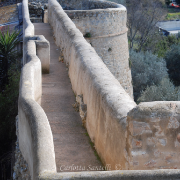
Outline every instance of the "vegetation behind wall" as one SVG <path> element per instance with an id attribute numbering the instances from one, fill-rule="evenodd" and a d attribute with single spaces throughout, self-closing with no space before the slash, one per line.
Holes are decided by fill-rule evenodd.
<path id="1" fill-rule="evenodd" d="M 131 49 L 130 56 L 130 63 L 132 74 L 133 88 L 134 94 L 134 98 L 136 102 L 149 101 L 166 101 L 170 100 L 177 101 L 179 98 L 179 88 L 180 82 L 178 82 L 178 70 L 179 66 L 178 61 L 179 55 L 180 53 L 178 49 L 180 40 L 179 36 L 169 35 L 171 36 L 165 36 L 159 32 L 158 28 L 156 28 L 156 23 L 161 20 L 163 20 L 168 17 L 166 15 L 170 8 L 165 5 L 166 1 L 160 1 L 130 0 L 132 1 L 126 0 L 127 13 L 127 17 L 128 21 L 127 23 L 128 29 L 129 49 Z"/>
<path id="2" fill-rule="evenodd" d="M 21 55 L 20 54 L 16 49 L 16 45 L 17 46 L 19 42 L 18 38 L 19 32 L 13 32 L 11 35 L 8 31 L 4 34 L 0 33 L 0 145 L 1 143 L 0 150 L 0 179 L 5 180 L 10 179 L 12 170 L 13 162 L 14 150 L 16 137 L 15 132 L 15 117 L 17 116 L 18 112 L 17 106 L 18 98 L 19 85 L 20 71 L 21 62 L 20 59 Z"/>

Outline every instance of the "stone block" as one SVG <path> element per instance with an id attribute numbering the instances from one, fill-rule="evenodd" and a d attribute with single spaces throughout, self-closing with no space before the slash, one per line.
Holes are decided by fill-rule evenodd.
<path id="1" fill-rule="evenodd" d="M 180 116 L 179 111 L 180 113 L 180 102 L 155 102 L 141 103 L 135 108 L 128 113 L 128 140 L 129 168 L 135 170 L 140 169 L 144 170 L 147 169 L 179 169 L 180 167 Z"/>

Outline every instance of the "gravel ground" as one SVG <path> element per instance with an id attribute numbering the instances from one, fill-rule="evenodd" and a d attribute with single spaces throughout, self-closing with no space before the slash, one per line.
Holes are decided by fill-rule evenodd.
<path id="1" fill-rule="evenodd" d="M 3 24 L 9 22 L 18 21 L 18 13 L 17 6 L 15 3 L 14 5 L 4 6 L 5 7 L 0 7 L 0 24 Z"/>

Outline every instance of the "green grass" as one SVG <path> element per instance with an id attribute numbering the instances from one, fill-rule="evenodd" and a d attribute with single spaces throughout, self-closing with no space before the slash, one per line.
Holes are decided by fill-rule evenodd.
<path id="1" fill-rule="evenodd" d="M 168 13 L 166 17 L 167 20 L 173 20 L 180 19 L 180 12 L 175 12 L 177 13 Z"/>

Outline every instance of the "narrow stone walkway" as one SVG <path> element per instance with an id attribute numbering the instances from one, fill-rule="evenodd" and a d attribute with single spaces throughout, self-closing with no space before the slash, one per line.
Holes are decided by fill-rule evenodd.
<path id="1" fill-rule="evenodd" d="M 56 46 L 53 38 L 53 34 L 51 28 L 49 24 L 39 23 L 34 23 L 35 31 L 35 35 L 44 35 L 46 39 L 50 42 L 50 73 L 42 76 L 43 80 L 42 91 L 43 91 L 42 98 L 42 107 L 46 113 L 49 120 L 53 135 L 55 149 L 56 163 L 58 172 L 73 171 L 88 171 L 94 168 L 102 167 L 102 165 L 95 155 L 93 149 L 90 144 L 86 131 L 82 126 L 81 119 L 78 112 L 76 112 L 72 105 L 75 103 L 75 96 L 72 90 L 70 81 L 68 76 L 68 72 L 64 63 L 58 61 L 60 52 L 58 47 Z"/>

